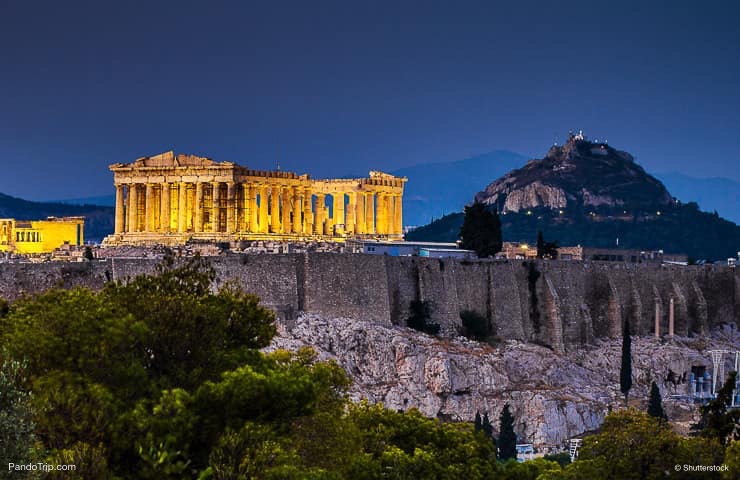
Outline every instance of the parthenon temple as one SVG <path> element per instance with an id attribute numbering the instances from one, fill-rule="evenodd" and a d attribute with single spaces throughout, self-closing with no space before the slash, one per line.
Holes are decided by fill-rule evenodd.
<path id="1" fill-rule="evenodd" d="M 406 178 L 371 170 L 369 178 L 349 179 L 312 179 L 308 176 L 285 171 L 253 170 L 232 162 L 219 162 L 206 158 L 169 151 L 155 156 L 140 158 L 132 163 L 111 164 L 116 191 L 115 232 L 104 241 L 108 244 L 127 243 L 147 243 L 180 244 L 192 239 L 220 241 L 262 239 L 343 241 L 347 238 L 383 238 L 391 240 L 402 240 L 402 196 Z"/>

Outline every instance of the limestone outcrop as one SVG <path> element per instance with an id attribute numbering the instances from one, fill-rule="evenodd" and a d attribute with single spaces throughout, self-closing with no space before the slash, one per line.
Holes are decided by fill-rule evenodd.
<path id="1" fill-rule="evenodd" d="M 383 403 L 387 408 L 404 410 L 414 407 L 427 416 L 460 421 L 471 421 L 477 411 L 486 412 L 495 424 L 505 403 L 509 403 L 516 418 L 516 432 L 521 439 L 541 447 L 558 445 L 573 437 L 598 428 L 610 408 L 620 408 L 624 400 L 619 391 L 619 372 L 621 341 L 616 339 L 597 341 L 594 345 L 559 354 L 542 346 L 510 340 L 496 347 L 459 337 L 454 339 L 440 339 L 400 327 L 384 326 L 364 321 L 325 318 L 315 315 L 302 315 L 288 325 L 282 323 L 279 335 L 269 348 L 294 350 L 304 346 L 312 346 L 322 359 L 334 359 L 347 371 L 353 381 L 350 393 L 352 399 Z M 688 418 L 685 427 L 696 411 L 688 402 L 668 402 L 669 395 L 688 391 L 684 374 L 694 366 L 710 366 L 708 350 L 718 346 L 728 349 L 740 349 L 739 335 L 733 330 L 712 340 L 679 338 L 667 342 L 648 337 L 633 338 L 633 361 L 634 383 L 631 398 L 638 403 L 646 401 L 651 380 L 659 384 L 672 419 Z"/>

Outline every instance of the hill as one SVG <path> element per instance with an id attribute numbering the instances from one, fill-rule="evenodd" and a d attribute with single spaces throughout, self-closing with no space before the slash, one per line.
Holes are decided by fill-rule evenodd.
<path id="1" fill-rule="evenodd" d="M 93 205 L 76 205 L 48 202 L 32 202 L 0 193 L 0 218 L 14 218 L 20 220 L 34 220 L 45 219 L 50 216 L 62 217 L 67 216 L 85 216 L 85 239 L 92 241 L 100 241 L 107 235 L 113 232 L 114 217 L 115 213 L 113 207 Z"/>
<path id="2" fill-rule="evenodd" d="M 496 178 L 525 163 L 528 157 L 505 150 L 497 150 L 457 161 L 423 164 L 396 170 L 389 173 L 399 176 L 404 176 L 409 178 L 404 191 L 404 225 L 423 225 L 447 213 L 458 211 L 470 201 L 471 193 L 483 189 L 490 178 Z"/>
<path id="3" fill-rule="evenodd" d="M 530 158 L 520 154 L 504 150 L 498 150 L 456 161 L 422 164 L 391 171 L 392 174 L 409 178 L 404 195 L 404 225 L 423 225 L 446 214 L 461 211 L 464 205 L 471 201 L 473 192 L 481 191 L 491 179 L 500 177 L 511 171 L 524 165 Z M 740 183 L 727 178 L 698 178 L 675 172 L 652 174 L 662 183 L 673 196 L 684 202 L 697 202 L 702 210 L 710 212 L 717 211 L 719 215 L 736 223 L 740 222 Z M 114 196 L 73 200 L 64 200 L 63 203 L 93 203 L 99 205 L 113 205 Z"/>
<path id="4" fill-rule="evenodd" d="M 658 179 L 646 173 L 627 152 L 617 150 L 606 144 L 595 144 L 580 136 L 571 136 L 565 145 L 552 147 L 543 159 L 530 161 L 524 167 L 511 171 L 476 194 L 475 198 L 501 213 L 503 236 L 506 241 L 533 241 L 538 230 L 543 230 L 546 239 L 558 241 L 562 245 L 578 244 L 599 247 L 614 247 L 618 240 L 621 248 L 658 249 L 674 253 L 685 253 L 694 258 L 722 259 L 735 255 L 740 244 L 740 227 L 713 214 L 700 211 L 696 202 L 685 204 L 675 199 Z M 407 234 L 408 240 L 455 241 L 462 221 L 462 214 L 451 214 Z"/>

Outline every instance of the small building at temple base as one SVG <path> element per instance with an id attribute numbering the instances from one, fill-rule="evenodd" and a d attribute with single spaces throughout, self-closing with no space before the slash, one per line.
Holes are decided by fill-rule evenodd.
<path id="1" fill-rule="evenodd" d="M 183 244 L 190 240 L 214 241 L 219 242 L 244 240 L 327 241 L 343 241 L 348 238 L 377 238 L 391 240 L 402 240 L 402 196 L 406 178 L 371 170 L 369 178 L 347 179 L 313 179 L 293 172 L 253 170 L 231 162 L 217 162 L 208 158 L 179 154 L 170 151 L 153 157 L 140 158 L 132 163 L 111 165 L 116 193 L 115 233 L 105 239 L 104 244 Z"/>
<path id="2" fill-rule="evenodd" d="M 80 246 L 84 244 L 84 217 L 50 217 L 45 220 L 30 220 L 0 219 L 0 252 L 8 252 L 18 254 L 37 254 L 50 253 L 64 245 Z"/>

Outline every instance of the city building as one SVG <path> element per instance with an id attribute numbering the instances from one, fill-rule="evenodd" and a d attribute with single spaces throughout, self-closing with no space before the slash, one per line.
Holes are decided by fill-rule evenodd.
<path id="1" fill-rule="evenodd" d="M 502 259 L 517 259 L 521 260 L 532 259 L 537 259 L 537 250 L 536 245 L 529 244 L 525 242 L 503 242 L 502 249 L 499 253 L 496 254 L 495 258 Z"/>
<path id="2" fill-rule="evenodd" d="M 49 253 L 64 245 L 79 246 L 84 245 L 84 217 L 66 217 L 60 218 L 50 217 L 45 220 L 30 220 L 0 219 L 0 252 L 6 252 L 20 254 L 36 254 Z"/>
<path id="3" fill-rule="evenodd" d="M 132 163 L 111 165 L 116 193 L 115 233 L 105 239 L 104 244 L 183 244 L 189 240 L 228 241 L 235 240 L 344 241 L 348 238 L 380 238 L 390 240 L 402 240 L 402 196 L 406 178 L 371 170 L 368 178 L 346 179 L 312 179 L 307 175 L 277 170 L 273 171 L 253 170 L 231 162 L 217 162 L 208 158 L 179 154 L 170 151 L 156 156 L 140 158 Z"/>
<path id="4" fill-rule="evenodd" d="M 361 253 L 377 255 L 404 256 L 420 256 L 436 258 L 477 258 L 474 251 L 459 249 L 457 243 L 445 242 L 417 242 L 395 241 L 363 240 L 351 240 L 346 243 L 347 251 L 353 253 Z"/>
<path id="5" fill-rule="evenodd" d="M 648 250 L 600 248 L 576 246 L 558 248 L 558 258 L 562 260 L 577 260 L 600 261 L 632 263 L 665 263 L 688 264 L 688 256 L 684 254 L 667 254 L 660 250 Z"/>
<path id="6" fill-rule="evenodd" d="M 660 250 L 650 250 L 646 251 L 633 249 L 622 249 L 585 247 L 579 245 L 575 246 L 557 247 L 558 260 L 625 262 L 623 263 L 664 263 L 687 264 L 688 256 L 684 254 L 667 254 Z M 529 260 L 538 258 L 536 245 L 523 242 L 503 242 L 502 250 L 495 257 L 500 259 L 521 260 Z"/>

